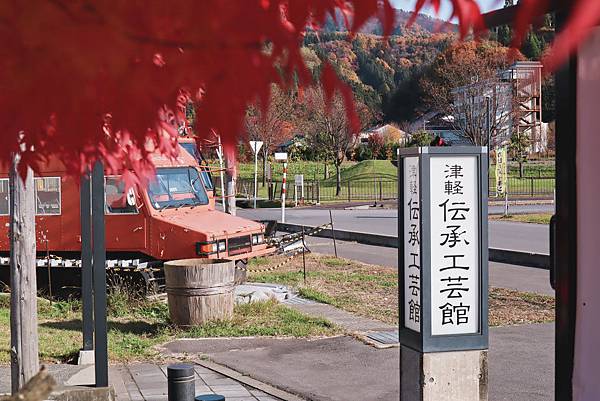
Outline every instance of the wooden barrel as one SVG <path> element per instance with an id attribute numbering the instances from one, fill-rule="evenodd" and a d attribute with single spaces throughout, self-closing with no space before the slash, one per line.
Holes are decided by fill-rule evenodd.
<path id="1" fill-rule="evenodd" d="M 170 316 L 172 322 L 179 326 L 191 326 L 200 325 L 212 320 L 226 320 L 232 318 L 234 302 L 234 284 L 235 262 L 226 260 L 196 259 L 184 259 L 164 263 L 166 286 Z"/>

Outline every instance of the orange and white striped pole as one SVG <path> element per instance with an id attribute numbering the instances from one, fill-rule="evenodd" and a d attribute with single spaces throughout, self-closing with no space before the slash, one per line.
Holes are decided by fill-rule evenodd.
<path id="1" fill-rule="evenodd" d="M 283 172 L 282 189 L 281 218 L 281 222 L 285 224 L 285 208 L 286 190 L 287 168 L 287 163 L 288 157 L 287 152 L 275 152 L 275 160 L 283 163 Z"/>
<path id="2" fill-rule="evenodd" d="M 282 200 L 281 209 L 282 213 L 281 222 L 285 224 L 285 210 L 286 192 L 286 188 L 287 168 L 287 160 L 283 162 L 283 171 L 282 192 Z"/>

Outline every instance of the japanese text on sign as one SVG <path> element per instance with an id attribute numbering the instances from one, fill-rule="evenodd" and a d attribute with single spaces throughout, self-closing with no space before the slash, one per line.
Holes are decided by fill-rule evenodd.
<path id="1" fill-rule="evenodd" d="M 420 197 L 419 178 L 419 161 L 418 157 L 407 157 L 403 159 L 404 165 L 404 221 L 404 309 L 405 311 L 404 322 L 405 327 L 420 333 L 421 315 L 421 232 Z"/>
<path id="2" fill-rule="evenodd" d="M 496 178 L 496 196 L 505 195 L 507 188 L 507 147 L 498 147 L 496 150 L 496 168 L 495 172 Z"/>
<path id="3" fill-rule="evenodd" d="M 432 335 L 467 334 L 479 332 L 479 258 L 478 201 L 477 158 L 472 156 L 460 157 L 432 157 L 430 163 L 431 235 L 431 320 Z"/>

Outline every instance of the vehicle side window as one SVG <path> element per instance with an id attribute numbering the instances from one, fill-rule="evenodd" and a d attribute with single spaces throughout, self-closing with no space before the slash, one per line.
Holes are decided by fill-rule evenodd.
<path id="1" fill-rule="evenodd" d="M 138 211 L 136 205 L 136 197 L 133 188 L 130 188 L 127 192 L 125 189 L 125 184 L 121 179 L 121 177 L 105 177 L 105 208 L 107 214 L 136 214 Z"/>
<path id="2" fill-rule="evenodd" d="M 34 178 L 34 182 L 36 202 L 36 215 L 61 215 L 61 182 L 60 177 L 39 177 Z"/>
<path id="3" fill-rule="evenodd" d="M 206 189 L 212 190 L 214 189 L 214 185 L 212 179 L 212 177 L 209 171 L 203 170 L 202 169 L 201 173 L 205 187 L 206 187 Z"/>
<path id="4" fill-rule="evenodd" d="M 0 215 L 9 215 L 10 210 L 9 197 L 9 181 L 6 177 L 6 179 L 0 179 Z"/>

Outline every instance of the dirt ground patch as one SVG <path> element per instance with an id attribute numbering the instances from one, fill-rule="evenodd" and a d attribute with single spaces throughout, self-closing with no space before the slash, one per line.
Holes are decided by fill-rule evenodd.
<path id="1" fill-rule="evenodd" d="M 554 321 L 555 311 L 554 312 L 555 301 L 554 297 L 549 296 L 523 292 L 501 288 L 490 288 L 489 297 L 489 322 L 490 326 L 497 326 L 521 324 L 550 322 Z"/>
<path id="2" fill-rule="evenodd" d="M 330 304 L 346 311 L 392 324 L 398 324 L 398 297 L 397 272 L 387 267 L 366 264 L 351 260 L 321 255 L 312 253 L 306 256 L 306 282 L 304 279 L 302 256 L 296 257 L 274 272 L 250 272 L 248 277 L 249 281 L 285 284 L 296 288 L 303 297 Z M 498 326 L 531 323 L 549 322 L 554 320 L 554 301 L 553 297 L 500 288 L 490 288 L 489 299 L 489 322 L 491 326 Z M 249 270 L 264 270 L 276 265 L 286 258 L 278 256 L 269 258 L 259 258 L 250 262 Z"/>

